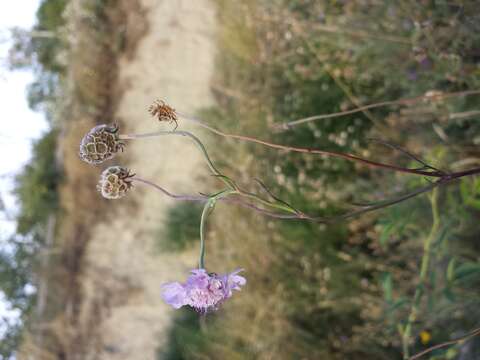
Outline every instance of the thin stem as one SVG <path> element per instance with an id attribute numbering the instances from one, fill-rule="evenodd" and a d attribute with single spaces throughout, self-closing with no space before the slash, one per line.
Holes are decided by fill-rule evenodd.
<path id="1" fill-rule="evenodd" d="M 299 125 L 314 121 L 335 118 L 353 114 L 375 108 L 396 105 L 406 105 L 416 103 L 425 100 L 433 100 L 444 99 L 452 97 L 475 95 L 480 94 L 480 90 L 469 90 L 467 91 L 463 91 L 448 93 L 440 93 L 432 95 L 422 95 L 411 98 L 407 98 L 391 101 L 387 101 L 370 104 L 353 109 L 329 114 L 316 115 L 295 120 L 276 126 L 276 129 L 285 131 Z"/>
<path id="2" fill-rule="evenodd" d="M 452 120 L 456 120 L 469 118 L 478 116 L 479 114 L 480 116 L 480 111 L 478 110 L 471 110 L 473 111 L 468 111 L 456 113 L 453 113 L 449 115 L 449 119 Z"/>
<path id="3" fill-rule="evenodd" d="M 157 184 L 145 179 L 136 176 L 131 178 L 132 181 L 136 181 L 152 187 L 173 199 L 181 201 L 192 201 L 207 202 L 210 197 L 206 195 L 182 195 L 174 194 Z M 237 199 L 232 199 L 221 196 L 216 199 L 217 201 L 221 200 L 227 202 L 235 203 L 245 207 L 247 207 L 268 215 L 268 216 L 287 219 L 295 219 L 302 218 L 297 215 L 287 215 L 277 214 L 261 208 L 253 204 Z M 274 204 L 269 202 L 254 194 L 244 192 L 240 190 L 232 190 L 228 191 L 228 195 L 238 195 L 245 198 L 248 198 L 257 200 L 263 204 L 277 209 L 289 212 L 293 212 L 293 210 L 279 204 Z M 227 190 L 224 190 L 216 195 L 224 195 Z"/>
<path id="4" fill-rule="evenodd" d="M 320 24 L 315 24 L 314 29 L 325 32 L 330 33 L 348 36 L 356 38 L 369 38 L 383 41 L 396 43 L 406 45 L 411 45 L 410 39 L 397 36 L 388 35 L 380 34 L 375 34 L 369 33 L 360 29 L 355 29 L 350 31 L 343 28 L 332 26 Z M 298 22 L 296 25 L 299 26 Z"/>
<path id="5" fill-rule="evenodd" d="M 150 133 L 138 134 L 123 134 L 119 135 L 119 140 L 128 140 L 154 137 L 166 135 L 170 135 L 185 136 L 191 138 L 197 146 L 201 151 L 212 173 L 217 176 L 230 188 L 231 184 L 224 176 L 215 166 L 210 158 L 206 149 L 201 140 L 191 133 L 187 131 L 178 131 L 159 131 Z"/>
<path id="6" fill-rule="evenodd" d="M 428 164 L 424 161 L 415 155 L 409 152 L 402 148 L 397 145 L 389 143 L 380 139 L 376 139 L 372 138 L 370 139 L 366 139 L 368 140 L 382 145 L 390 148 L 394 150 L 398 151 L 406 156 L 411 159 L 419 163 L 423 166 L 424 169 L 430 169 L 436 171 L 442 172 L 445 176 L 447 172 L 444 172 Z"/>
<path id="7" fill-rule="evenodd" d="M 176 200 L 183 201 L 189 201 L 208 202 L 209 196 L 205 195 L 201 195 L 197 196 L 193 195 L 182 195 L 174 194 L 162 187 L 148 180 L 143 179 L 136 176 L 132 178 L 132 181 L 137 181 L 152 187 L 157 190 L 161 192 L 165 195 Z M 238 199 L 231 197 L 223 197 L 216 200 L 219 201 L 224 201 L 224 202 L 237 204 L 243 207 L 249 208 L 270 217 L 282 219 L 300 219 L 298 215 L 287 215 L 275 213 L 261 208 L 251 203 L 243 201 L 242 199 Z M 231 191 L 230 195 L 241 195 L 237 192 Z M 226 190 L 222 191 L 225 192 Z"/>
<path id="8" fill-rule="evenodd" d="M 360 102 L 357 98 L 343 81 L 337 76 L 326 66 L 324 61 L 320 58 L 315 48 L 311 43 L 306 37 L 302 36 L 302 38 L 306 46 L 310 51 L 316 59 L 318 63 L 323 69 L 332 79 L 335 83 L 344 93 L 353 105 L 360 108 Z M 376 122 L 373 116 L 368 109 L 363 109 L 362 111 L 367 118 L 372 122 Z"/>
<path id="9" fill-rule="evenodd" d="M 180 195 L 174 194 L 170 192 L 164 188 L 148 180 L 143 179 L 138 177 L 139 176 L 135 176 L 131 178 L 132 181 L 136 181 L 150 186 L 158 190 L 169 197 L 170 197 L 177 200 L 190 201 L 199 201 L 204 202 L 208 200 L 208 197 L 203 195 L 196 196 L 194 195 Z"/>
<path id="10" fill-rule="evenodd" d="M 284 204 L 280 203 L 272 203 L 262 198 L 257 195 L 245 192 L 237 188 L 233 189 L 226 189 L 214 196 L 223 195 L 217 198 L 217 201 L 223 201 L 237 204 L 254 210 L 267 216 L 274 218 L 313 221 L 319 223 L 332 223 L 347 219 L 373 211 L 391 206 L 428 192 L 440 186 L 448 185 L 462 177 L 475 175 L 480 173 L 480 168 L 476 168 L 468 170 L 445 175 L 440 179 L 428 185 L 391 199 L 384 200 L 374 204 L 362 206 L 360 209 L 336 216 L 330 217 L 319 217 L 311 216 Z M 132 179 L 150 186 L 170 197 L 177 200 L 196 201 L 206 202 L 213 196 L 204 195 L 195 196 L 193 195 L 179 195 L 171 193 L 162 187 L 150 181 L 135 176 Z M 264 205 L 277 210 L 288 212 L 290 214 L 283 214 L 270 211 L 248 202 L 242 200 L 242 198 L 248 198 L 256 200 Z M 233 195 L 240 196 L 240 199 L 232 198 Z M 228 198 L 224 196 L 228 190 Z"/>
<path id="11" fill-rule="evenodd" d="M 199 268 L 201 269 L 205 269 L 205 262 L 204 264 L 205 258 L 205 227 L 206 219 L 208 215 L 213 209 L 215 205 L 216 201 L 215 199 L 209 199 L 205 205 L 202 212 L 200 226 L 200 247 Z"/>
<path id="12" fill-rule="evenodd" d="M 361 209 L 345 214 L 339 216 L 332 219 L 336 221 L 343 220 L 383 208 L 394 205 L 430 191 L 441 185 L 444 185 L 448 182 L 439 180 L 439 181 L 417 189 L 411 192 L 397 197 L 392 199 L 385 200 L 373 205 L 369 205 Z"/>
<path id="13" fill-rule="evenodd" d="M 215 195 L 210 197 L 204 206 L 201 217 L 200 226 L 200 245 L 199 268 L 201 269 L 205 269 L 205 226 L 208 215 L 212 212 L 215 206 L 217 201 L 226 198 L 231 195 L 238 192 L 235 190 L 231 190 L 227 189 L 227 190 L 221 192 Z"/>
<path id="14" fill-rule="evenodd" d="M 244 201 L 241 199 L 232 198 L 229 198 L 225 199 L 220 199 L 230 203 L 238 204 L 243 207 L 247 208 L 252 209 L 260 213 L 269 217 L 280 219 L 291 220 L 296 220 L 303 219 L 305 218 L 301 218 L 296 214 L 281 214 L 277 213 L 261 208 L 254 204 Z"/>
<path id="15" fill-rule="evenodd" d="M 276 209 L 285 211 L 289 213 L 297 213 L 295 210 L 288 206 L 283 204 L 277 203 L 273 203 L 267 200 L 266 200 L 255 194 L 239 190 L 238 194 L 243 197 L 253 199 L 267 206 L 272 207 Z"/>
<path id="16" fill-rule="evenodd" d="M 444 175 L 443 172 L 435 171 L 425 171 L 417 169 L 411 169 L 378 162 L 362 158 L 352 154 L 335 152 L 309 148 L 302 148 L 283 145 L 273 143 L 252 137 L 225 133 L 210 126 L 197 119 L 181 115 L 186 120 L 193 122 L 215 134 L 224 137 L 260 144 L 269 147 L 284 150 L 290 152 L 295 152 L 313 154 L 318 154 L 347 160 L 361 163 L 368 166 L 373 167 L 386 169 L 404 173 L 408 173 L 417 175 L 440 178 Z"/>
<path id="17" fill-rule="evenodd" d="M 457 172 L 451 174 L 445 177 L 447 178 L 456 179 L 467 176 L 476 175 L 480 173 L 480 167 L 476 167 L 471 169 Z"/>
<path id="18" fill-rule="evenodd" d="M 480 335 L 480 328 L 478 328 L 461 337 L 433 346 L 421 352 L 416 354 L 408 359 L 409 360 L 415 360 L 435 350 L 448 346 L 452 345 L 469 340 L 474 337 Z"/>
<path id="19" fill-rule="evenodd" d="M 438 189 L 434 189 L 430 197 L 432 212 L 433 223 L 429 234 L 424 242 L 423 253 L 419 278 L 419 283 L 417 286 L 407 323 L 403 332 L 402 340 L 403 356 L 405 360 L 409 360 L 409 345 L 413 323 L 416 321 L 423 292 L 423 288 L 427 277 L 430 262 L 431 246 L 439 230 L 440 224 L 440 218 L 438 206 Z"/>

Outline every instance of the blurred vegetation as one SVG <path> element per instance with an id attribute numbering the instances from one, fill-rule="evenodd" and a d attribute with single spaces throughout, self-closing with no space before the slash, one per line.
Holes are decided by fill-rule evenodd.
<path id="1" fill-rule="evenodd" d="M 0 359 L 12 359 L 20 343 L 25 329 L 31 316 L 36 300 L 37 273 L 39 264 L 39 251 L 45 243 L 49 218 L 58 212 L 58 189 L 61 179 L 61 172 L 56 161 L 56 152 L 58 131 L 53 127 L 32 145 L 32 157 L 15 179 L 14 192 L 18 200 L 19 208 L 16 218 L 17 225 L 16 234 L 2 241 L 4 245 L 0 251 L 0 289 L 8 302 L 10 309 L 20 312 L 20 319 L 16 322 L 12 323 L 2 319 L 1 325 L 5 332 L 0 342 Z M 65 46 L 60 39 L 59 33 L 65 24 L 63 14 L 67 0 L 43 0 L 36 14 L 36 23 L 32 29 L 12 29 L 13 44 L 10 50 L 9 64 L 12 69 L 30 68 L 34 71 L 35 79 L 28 89 L 28 101 L 31 109 L 44 112 L 48 120 L 53 121 L 53 105 L 57 98 L 60 90 L 60 78 L 64 71 L 64 66 L 60 60 L 61 52 L 65 50 Z"/>
<path id="2" fill-rule="evenodd" d="M 75 310 L 81 301 L 81 288 L 77 285 L 82 272 L 83 258 L 89 237 L 87 224 L 99 219 L 100 205 L 85 212 L 84 204 L 91 204 L 95 201 L 86 197 L 82 187 L 90 189 L 97 181 L 97 173 L 78 166 L 69 156 L 76 158 L 75 152 L 59 150 L 65 163 L 57 163 L 57 135 L 62 137 L 61 149 L 70 149 L 78 143 L 78 132 L 75 126 L 91 126 L 112 116 L 116 93 L 112 92 L 112 85 L 116 78 L 116 60 L 121 51 L 134 51 L 136 38 L 141 36 L 146 28 L 144 24 L 136 24 L 130 43 L 126 41 L 126 24 L 129 11 L 137 10 L 140 6 L 137 1 L 97 0 L 83 0 L 75 2 L 66 0 L 41 0 L 33 29 L 11 28 L 12 43 L 8 64 L 12 70 L 27 68 L 34 71 L 35 79 L 28 89 L 28 102 L 33 110 L 43 112 L 52 127 L 34 146 L 32 159 L 15 179 L 15 191 L 19 199 L 18 227 L 16 235 L 5 241 L 5 245 L 0 251 L 0 287 L 14 310 L 20 310 L 21 321 L 14 324 L 0 323 L 0 328 L 7 328 L 5 334 L 0 334 L 0 358 L 44 356 L 58 357 L 83 356 L 98 338 L 91 328 L 82 327 Z M 63 184 L 63 190 L 73 197 L 60 201 L 58 192 L 64 171 L 71 179 L 82 179 Z M 92 317 L 98 322 L 98 313 L 91 313 Z M 60 216 L 68 213 L 75 214 L 75 217 Z"/>
<path id="3" fill-rule="evenodd" d="M 54 91 L 42 92 L 45 87 L 41 84 L 36 109 L 43 111 L 51 123 L 52 132 L 39 142 L 38 153 L 19 178 L 17 192 L 22 199 L 21 208 L 29 211 L 19 215 L 19 225 L 35 231 L 20 237 L 34 241 L 32 255 L 24 262 L 29 265 L 29 280 L 27 288 L 33 295 L 34 311 L 22 312 L 21 337 L 20 346 L 11 350 L 19 358 L 28 358 L 32 356 L 55 358 L 86 357 L 98 343 L 100 328 L 91 324 L 98 324 L 100 314 L 95 310 L 79 317 L 77 309 L 83 305 L 85 300 L 81 282 L 84 271 L 86 251 L 93 223 L 100 220 L 105 212 L 92 189 L 98 181 L 96 170 L 78 165 L 78 156 L 72 149 L 78 148 L 78 133 L 88 127 L 112 117 L 116 93 L 111 90 L 116 78 L 116 60 L 121 52 L 134 49 L 133 45 L 125 40 L 127 15 L 129 10 L 136 10 L 139 5 L 136 1 L 99 0 L 65 1 L 42 1 L 34 30 L 25 32 L 33 38 L 45 39 L 44 52 L 37 48 L 33 54 L 33 66 L 40 82 L 53 80 Z M 63 197 L 57 193 L 59 182 L 63 180 L 64 173 L 68 180 L 61 185 Z M 144 25 L 139 23 L 135 35 L 141 36 Z M 35 188 L 35 195 L 28 196 L 28 188 Z M 106 303 L 111 299 L 107 291 L 103 296 Z M 33 224 L 47 219 L 47 224 Z M 56 135 L 62 140 L 56 145 Z M 56 41 L 58 46 L 48 43 Z M 60 155 L 58 165 L 56 153 Z"/>
<path id="4" fill-rule="evenodd" d="M 200 224 L 200 219 L 202 211 L 202 205 L 197 203 L 180 202 L 175 204 L 168 210 L 165 224 L 161 226 L 162 231 L 158 238 L 160 250 L 173 251 L 181 251 L 186 249 L 188 245 L 189 245 L 198 239 L 198 231 Z"/>
<path id="5" fill-rule="evenodd" d="M 35 271 L 38 264 L 37 254 L 40 248 L 45 244 L 47 233 L 47 224 L 50 217 L 58 211 L 58 203 L 57 192 L 61 177 L 55 161 L 55 152 L 57 135 L 55 131 L 51 131 L 35 143 L 32 150 L 33 154 L 31 161 L 16 178 L 14 191 L 17 197 L 20 206 L 16 220 L 17 224 L 16 234 L 7 239 L 2 239 L 5 245 L 0 251 L 0 288 L 12 308 L 20 311 L 22 323 L 26 321 L 35 302 L 35 293 L 34 288 L 36 284 Z M 13 324 L 9 336 L 14 339 L 21 334 L 20 324 Z"/>
<path id="6" fill-rule="evenodd" d="M 21 340 L 24 328 L 28 326 L 28 322 L 36 301 L 36 291 L 39 256 L 40 249 L 45 245 L 50 217 L 58 212 L 58 198 L 57 191 L 62 177 L 55 159 L 57 132 L 52 130 L 46 134 L 34 144 L 32 151 L 32 159 L 16 177 L 14 191 L 19 202 L 19 210 L 16 216 L 17 225 L 16 234 L 2 240 L 3 246 L 0 250 L 0 290 L 5 297 L 11 310 L 16 310 L 21 314 L 18 322 L 10 323 L 4 319 L 0 324 L 7 330 L 0 342 L 0 358 L 9 359 L 14 355 Z"/>
<path id="7" fill-rule="evenodd" d="M 33 234 L 36 230 L 38 224 L 46 225 L 49 214 L 55 213 L 58 209 L 58 195 L 57 190 L 60 180 L 60 172 L 55 157 L 56 145 L 58 133 L 53 130 L 46 134 L 33 145 L 33 155 L 30 161 L 16 179 L 16 184 L 15 193 L 19 201 L 21 209 L 17 219 L 17 232 L 21 235 Z"/>
<path id="8" fill-rule="evenodd" d="M 27 93 L 28 104 L 34 111 L 42 111 L 51 122 L 55 115 L 55 100 L 59 96 L 61 76 L 65 71 L 65 55 L 66 47 L 62 34 L 65 25 L 64 12 L 68 0 L 46 0 L 41 2 L 36 15 L 37 20 L 32 29 L 22 29 L 16 28 L 12 29 L 12 37 L 13 43 L 10 49 L 9 60 L 9 66 L 13 69 L 31 68 L 34 72 L 36 78 L 29 86 Z"/>
<path id="9" fill-rule="evenodd" d="M 183 321 L 185 314 L 179 314 L 179 323 L 172 327 L 172 352 L 180 359 L 402 359 L 402 338 L 417 290 L 420 294 L 417 319 L 412 325 L 410 354 L 478 328 L 479 313 L 480 250 L 478 242 L 479 182 L 472 178 L 440 190 L 438 196 L 439 227 L 432 234 L 432 206 L 428 195 L 345 222 L 329 226 L 293 221 L 269 220 L 243 210 L 222 207 L 213 214 L 207 257 L 208 270 L 220 272 L 244 266 L 248 282 L 244 292 L 238 294 L 200 330 L 204 336 L 199 340 L 197 323 Z M 226 132 L 250 135 L 281 143 L 354 153 L 386 162 L 415 167 L 410 158 L 366 139 L 378 138 L 398 145 L 449 171 L 480 164 L 478 96 L 434 100 L 374 109 L 339 118 L 316 121 L 284 131 L 272 130 L 276 125 L 307 116 L 332 113 L 372 103 L 424 95 L 430 91 L 455 92 L 480 88 L 480 18 L 476 9 L 478 2 L 403 1 L 399 2 L 282 0 L 274 1 L 253 0 L 236 2 L 218 0 L 220 23 L 218 73 L 213 85 L 219 106 L 202 112 L 199 116 Z M 251 179 L 262 178 L 272 191 L 303 211 L 328 216 L 352 208 L 349 204 L 371 202 L 424 185 L 424 179 L 373 170 L 344 161 L 299 154 L 281 153 L 257 146 L 212 138 L 218 145 L 213 157 L 235 178 L 252 191 L 260 191 Z M 479 339 L 432 353 L 430 359 L 456 359 L 477 359 Z M 432 236 L 426 280 L 419 280 L 424 244 Z"/>
<path id="10" fill-rule="evenodd" d="M 200 321 L 202 321 L 195 312 L 190 311 L 187 309 L 181 309 L 177 315 L 171 331 L 168 338 L 166 340 L 167 346 L 158 350 L 157 353 L 157 357 L 166 360 L 180 360 L 188 358 L 190 356 L 194 356 L 201 350 L 204 343 L 204 337 L 200 328 Z"/>

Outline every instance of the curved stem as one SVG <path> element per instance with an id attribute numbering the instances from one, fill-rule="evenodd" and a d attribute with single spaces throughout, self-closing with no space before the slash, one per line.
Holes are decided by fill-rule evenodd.
<path id="1" fill-rule="evenodd" d="M 178 131 L 159 131 L 150 133 L 138 134 L 123 134 L 119 135 L 119 140 L 128 140 L 154 137 L 166 135 L 172 135 L 185 136 L 191 138 L 197 146 L 201 151 L 211 171 L 214 175 L 219 177 L 229 188 L 231 188 L 231 184 L 224 176 L 215 166 L 210 158 L 206 149 L 201 140 L 191 133 L 187 131 Z"/>
<path id="2" fill-rule="evenodd" d="M 237 193 L 243 197 L 251 199 L 256 200 L 262 204 L 276 209 L 285 211 L 289 213 L 297 214 L 298 212 L 292 208 L 286 205 L 277 203 L 273 203 L 255 194 L 239 190 Z"/>
<path id="3" fill-rule="evenodd" d="M 251 209 L 269 217 L 280 219 L 290 220 L 294 220 L 305 219 L 298 216 L 300 215 L 296 214 L 282 214 L 270 211 L 257 206 L 257 205 L 244 201 L 241 199 L 229 198 L 225 198 L 227 199 L 222 199 L 220 200 L 225 200 L 225 202 L 237 204 L 243 207 Z"/>
<path id="4" fill-rule="evenodd" d="M 290 152 L 297 152 L 301 153 L 325 155 L 330 157 L 339 158 L 355 162 L 358 162 L 371 167 L 380 168 L 405 173 L 431 177 L 440 177 L 444 176 L 444 173 L 439 171 L 427 171 L 416 169 L 404 168 L 399 166 L 382 163 L 362 158 L 352 154 L 329 151 L 310 148 L 303 148 L 277 144 L 252 137 L 225 133 L 210 126 L 197 119 L 181 115 L 186 120 L 193 122 L 215 134 L 224 137 L 260 144 L 269 147 L 287 151 Z"/>
<path id="5" fill-rule="evenodd" d="M 143 179 L 136 176 L 132 178 L 132 181 L 137 181 L 152 187 L 173 199 L 181 201 L 190 201 L 207 202 L 209 198 L 207 195 L 182 195 L 174 194 L 162 187 L 148 180 Z M 240 206 L 255 210 L 256 211 L 270 217 L 282 219 L 300 219 L 299 215 L 287 215 L 275 213 L 264 209 L 257 206 L 251 203 L 243 201 L 239 199 L 228 197 L 223 197 L 216 200 L 240 205 Z M 237 192 L 231 191 L 230 195 L 241 195 Z"/>
<path id="6" fill-rule="evenodd" d="M 216 197 L 216 201 L 222 201 L 235 203 L 241 206 L 249 208 L 270 217 L 284 219 L 301 220 L 305 220 L 328 224 L 347 219 L 380 209 L 394 205 L 428 192 L 440 186 L 448 185 L 462 177 L 470 176 L 480 174 L 480 167 L 468 170 L 445 175 L 440 179 L 426 186 L 417 189 L 405 194 L 370 205 L 364 206 L 360 209 L 336 216 L 330 217 L 319 217 L 311 216 L 286 205 L 273 203 L 266 200 L 254 194 L 248 193 L 238 189 L 227 189 L 213 196 L 201 195 L 197 196 L 193 195 L 179 195 L 171 193 L 162 187 L 150 181 L 142 179 L 136 176 L 131 179 L 151 186 L 166 195 L 176 200 L 197 201 L 207 202 L 209 198 Z M 237 195 L 244 198 L 249 198 L 258 201 L 264 205 L 277 210 L 288 212 L 289 214 L 283 214 L 270 211 L 248 202 L 246 202 L 241 199 L 230 198 L 231 195 Z"/>
<path id="7" fill-rule="evenodd" d="M 164 194 L 172 198 L 177 200 L 192 201 L 207 201 L 209 197 L 201 195 L 197 196 L 193 195 L 180 195 L 174 194 L 168 191 L 162 187 L 148 180 L 143 179 L 138 177 L 139 176 L 135 176 L 131 178 L 132 181 L 136 181 L 150 186 L 158 190 Z"/>
<path id="8" fill-rule="evenodd" d="M 433 183 L 415 190 L 406 194 L 396 197 L 392 199 L 385 200 L 373 205 L 366 206 L 361 209 L 345 214 L 335 218 L 335 220 L 342 220 L 363 214 L 369 212 L 390 206 L 394 205 L 415 197 L 419 195 L 430 191 L 441 185 L 445 184 L 448 182 L 439 180 L 439 181 Z"/>
<path id="9" fill-rule="evenodd" d="M 225 198 L 234 193 L 236 193 L 236 190 L 225 190 L 209 198 L 204 206 L 201 217 L 200 226 L 200 245 L 199 268 L 201 269 L 205 269 L 205 226 L 208 215 L 212 212 L 218 200 Z"/>
<path id="10" fill-rule="evenodd" d="M 130 179 L 152 187 L 173 199 L 183 201 L 191 201 L 208 202 L 209 198 L 213 198 L 206 195 L 182 195 L 174 194 L 157 184 L 148 180 L 135 176 Z M 250 208 L 269 215 L 273 217 L 290 218 L 298 218 L 298 216 L 284 216 L 280 214 L 276 214 L 252 204 L 239 200 L 229 199 L 224 195 L 228 190 L 224 190 L 217 195 L 223 195 L 215 200 L 223 200 L 226 202 L 236 203 L 242 206 Z M 269 202 L 254 194 L 247 193 L 239 190 L 228 191 L 228 195 L 236 195 L 257 200 L 263 204 L 280 210 L 284 210 L 288 212 L 293 212 L 293 210 L 279 204 L 274 204 Z"/>

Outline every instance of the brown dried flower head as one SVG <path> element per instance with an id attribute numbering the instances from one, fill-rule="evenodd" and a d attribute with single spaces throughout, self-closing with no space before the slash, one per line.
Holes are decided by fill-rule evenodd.
<path id="1" fill-rule="evenodd" d="M 171 123 L 175 122 L 175 130 L 178 126 L 177 118 L 176 110 L 171 107 L 161 100 L 156 100 L 149 108 L 148 110 L 152 116 L 157 118 L 161 122 L 165 121 Z"/>
<path id="2" fill-rule="evenodd" d="M 108 199 L 118 199 L 124 197 L 127 193 L 133 186 L 131 178 L 136 174 L 131 174 L 129 169 L 119 166 L 111 166 L 102 172 L 100 180 L 97 186 L 97 190 L 101 192 L 102 196 Z"/>
<path id="3" fill-rule="evenodd" d="M 118 126 L 116 125 L 111 126 L 107 125 L 98 125 L 90 130 L 83 138 L 80 144 L 80 148 L 79 155 L 82 160 L 88 163 L 96 165 L 114 157 L 115 154 L 120 150 L 123 152 L 125 145 L 124 143 L 120 141 L 118 134 Z"/>

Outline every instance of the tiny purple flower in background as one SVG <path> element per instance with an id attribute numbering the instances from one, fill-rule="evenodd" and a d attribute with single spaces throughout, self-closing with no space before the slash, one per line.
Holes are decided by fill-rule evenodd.
<path id="1" fill-rule="evenodd" d="M 242 286 L 246 284 L 246 279 L 238 274 L 242 269 L 224 275 L 208 274 L 205 269 L 194 269 L 184 284 L 177 282 L 167 283 L 162 286 L 163 290 L 162 295 L 164 301 L 176 309 L 186 305 L 190 306 L 200 313 L 205 313 L 211 310 L 216 310 L 221 303 L 232 296 L 232 290 L 240 290 Z"/>

